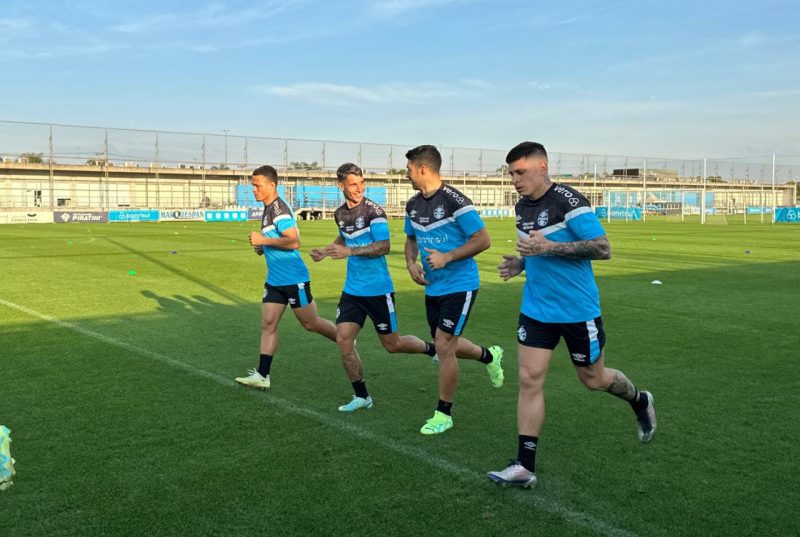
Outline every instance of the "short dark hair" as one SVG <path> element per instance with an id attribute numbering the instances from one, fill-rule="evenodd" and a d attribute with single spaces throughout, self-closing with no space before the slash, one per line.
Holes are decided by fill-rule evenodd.
<path id="1" fill-rule="evenodd" d="M 272 182 L 276 184 L 278 183 L 278 175 L 276 170 L 271 166 L 267 165 L 263 165 L 253 171 L 252 176 L 263 176 Z"/>
<path id="2" fill-rule="evenodd" d="M 439 173 L 442 162 L 442 158 L 440 153 L 436 147 L 432 145 L 422 145 L 408 151 L 405 156 L 410 161 L 416 165 L 427 165 L 434 173 Z"/>
<path id="3" fill-rule="evenodd" d="M 343 164 L 338 168 L 336 173 L 338 181 L 341 182 L 345 181 L 348 175 L 355 175 L 363 178 L 363 172 L 361 168 L 357 165 L 353 163 L 347 163 Z"/>
<path id="4" fill-rule="evenodd" d="M 520 159 L 530 157 L 532 156 L 547 159 L 547 152 L 542 144 L 535 142 L 525 141 L 512 148 L 508 153 L 505 160 L 508 165 Z"/>

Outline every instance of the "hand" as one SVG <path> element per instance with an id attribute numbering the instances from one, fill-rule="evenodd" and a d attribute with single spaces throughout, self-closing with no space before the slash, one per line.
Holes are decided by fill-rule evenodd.
<path id="1" fill-rule="evenodd" d="M 517 251 L 523 256 L 534 256 L 547 254 L 549 250 L 549 245 L 553 242 L 546 239 L 539 231 L 533 230 L 529 232 L 529 237 L 519 239 L 516 244 Z"/>
<path id="2" fill-rule="evenodd" d="M 318 262 L 327 257 L 327 254 L 325 254 L 324 250 L 318 248 L 314 248 L 310 250 L 310 257 L 316 262 Z"/>
<path id="3" fill-rule="evenodd" d="M 351 253 L 350 248 L 341 244 L 334 242 L 323 249 L 324 253 L 329 256 L 333 259 L 343 259 L 349 257 Z"/>
<path id="4" fill-rule="evenodd" d="M 263 250 L 263 246 L 259 245 L 253 247 L 255 253 L 260 256 L 264 254 Z"/>
<path id="5" fill-rule="evenodd" d="M 518 275 L 522 272 L 522 268 L 524 261 L 515 256 L 509 255 L 504 255 L 503 260 L 498 266 L 499 273 L 504 282 L 509 279 Z"/>
<path id="6" fill-rule="evenodd" d="M 418 264 L 416 262 L 407 264 L 408 271 L 413 281 L 419 285 L 428 285 L 429 283 L 425 278 L 425 274 L 423 268 Z"/>
<path id="7" fill-rule="evenodd" d="M 448 253 L 443 253 L 433 249 L 427 248 L 423 248 L 428 255 L 426 259 L 428 263 L 432 270 L 438 270 L 443 268 L 447 265 L 450 260 Z"/>
<path id="8" fill-rule="evenodd" d="M 260 232 L 254 231 L 249 234 L 249 240 L 250 244 L 254 247 L 259 246 L 263 246 L 263 241 L 262 243 L 263 236 Z"/>

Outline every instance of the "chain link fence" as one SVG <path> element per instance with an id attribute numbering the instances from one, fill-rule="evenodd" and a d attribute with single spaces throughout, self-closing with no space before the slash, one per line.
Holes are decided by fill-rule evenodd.
<path id="1" fill-rule="evenodd" d="M 326 208 L 334 208 L 341 200 L 336 190 L 335 171 L 343 162 L 356 162 L 367 174 L 368 184 L 384 187 L 386 208 L 397 213 L 413 193 L 404 177 L 407 146 L 371 143 L 275 138 L 229 134 L 191 133 L 0 121 L 0 207 L 14 209 L 71 207 L 108 209 L 121 207 L 158 208 L 188 207 L 215 208 L 238 205 L 237 185 L 246 184 L 252 169 L 265 163 L 275 166 L 288 186 L 313 185 L 322 187 L 321 202 Z M 749 207 L 771 208 L 795 204 L 796 184 L 800 177 L 800 157 L 780 155 L 711 159 L 677 159 L 550 152 L 550 173 L 554 181 L 570 184 L 582 191 L 595 206 L 621 203 L 661 212 L 673 210 L 679 202 L 684 213 L 712 209 L 730 213 L 747 212 Z M 506 173 L 505 150 L 439 146 L 443 158 L 442 173 L 446 181 L 465 192 L 480 208 L 512 207 L 517 198 Z M 614 198 L 610 192 L 627 192 L 626 196 Z M 680 191 L 694 194 L 679 196 Z M 710 200 L 707 192 L 716 193 Z"/>

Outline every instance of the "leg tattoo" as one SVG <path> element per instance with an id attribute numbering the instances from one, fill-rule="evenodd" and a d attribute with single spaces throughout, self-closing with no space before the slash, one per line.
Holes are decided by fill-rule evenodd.
<path id="1" fill-rule="evenodd" d="M 636 388 L 622 372 L 615 370 L 608 370 L 612 373 L 613 379 L 609 386 L 605 390 L 613 395 L 630 402 L 635 400 L 638 394 L 638 390 Z"/>

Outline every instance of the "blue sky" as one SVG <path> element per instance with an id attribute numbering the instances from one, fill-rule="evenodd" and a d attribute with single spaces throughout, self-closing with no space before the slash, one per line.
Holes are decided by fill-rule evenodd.
<path id="1" fill-rule="evenodd" d="M 232 134 L 505 149 L 525 139 L 541 141 L 552 151 L 688 158 L 800 153 L 800 1 L 722 2 L 718 1 L 622 2 L 491 0 L 390 0 L 345 2 L 304 0 L 197 2 L 130 2 L 5 0 L 0 17 L 0 119 L 218 133 L 227 128 Z"/>

